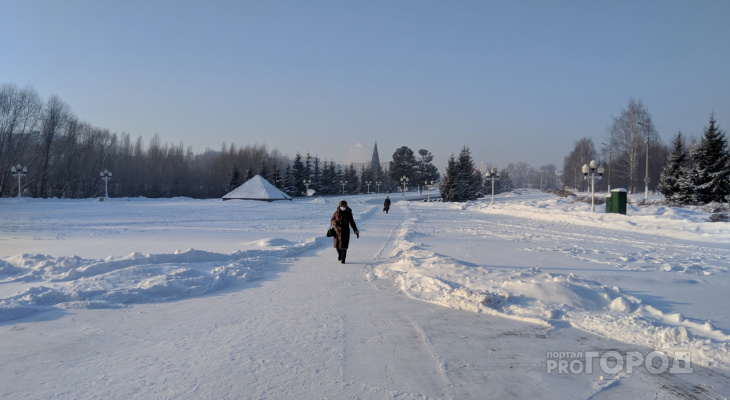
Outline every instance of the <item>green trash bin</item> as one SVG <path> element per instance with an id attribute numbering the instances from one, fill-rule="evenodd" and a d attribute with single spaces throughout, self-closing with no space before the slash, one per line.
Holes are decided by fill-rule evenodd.
<path id="1" fill-rule="evenodd" d="M 627 211 L 627 190 L 624 188 L 617 189 L 613 189 L 611 192 L 611 212 L 616 213 L 622 214 L 626 215 Z"/>
<path id="2" fill-rule="evenodd" d="M 612 198 L 610 193 L 606 195 L 605 200 L 605 212 L 607 213 L 611 213 L 613 212 L 612 207 Z"/>

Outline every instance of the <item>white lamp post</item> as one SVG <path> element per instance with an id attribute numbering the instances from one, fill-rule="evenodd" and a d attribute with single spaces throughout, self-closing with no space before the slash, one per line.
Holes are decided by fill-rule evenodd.
<path id="1" fill-rule="evenodd" d="M 405 197 L 405 193 L 406 185 L 409 180 L 405 175 L 399 180 L 402 182 L 403 186 L 403 198 Z"/>
<path id="2" fill-rule="evenodd" d="M 105 198 L 108 198 L 108 181 L 112 178 L 112 174 L 109 170 L 105 170 L 100 173 L 100 176 L 103 181 L 104 179 L 105 185 Z"/>
<path id="3" fill-rule="evenodd" d="M 646 165 L 644 182 L 645 184 L 645 200 L 648 200 L 648 191 L 650 179 L 648 175 L 649 165 L 649 126 L 639 121 L 638 124 L 646 128 L 646 141 L 645 139 L 646 147 Z"/>
<path id="4" fill-rule="evenodd" d="M 594 202 L 594 189 L 595 181 L 602 178 L 601 177 L 604 171 L 603 165 L 598 167 L 594 159 L 590 163 L 590 167 L 587 163 L 582 167 L 582 171 L 584 175 L 585 179 L 591 179 L 591 211 L 593 212 L 595 211 Z M 596 177 L 596 171 L 599 174 Z M 588 175 L 590 171 L 590 176 Z"/>
<path id="5" fill-rule="evenodd" d="M 382 182 L 380 181 L 376 181 L 378 182 L 375 182 L 378 188 L 378 195 L 380 192 L 380 186 Z"/>
<path id="6" fill-rule="evenodd" d="M 495 165 L 492 169 L 487 171 L 485 175 L 486 175 L 486 179 L 491 181 L 491 187 L 492 191 L 491 198 L 491 205 L 495 204 L 494 203 L 494 188 L 495 180 L 499 179 L 500 175 L 496 166 Z"/>
<path id="7" fill-rule="evenodd" d="M 368 194 L 370 194 L 370 186 L 372 183 L 371 181 L 367 181 L 365 182 L 367 186 Z"/>
<path id="8" fill-rule="evenodd" d="M 610 181 L 611 174 L 612 154 L 612 150 L 611 143 L 613 142 L 609 142 L 609 144 L 601 143 L 603 146 L 607 146 L 608 148 L 609 158 L 608 175 L 607 190 L 610 194 L 611 190 L 611 186 Z"/>
<path id="9" fill-rule="evenodd" d="M 22 166 L 23 165 L 19 164 L 16 166 L 12 166 L 11 169 L 12 174 L 18 178 L 18 193 L 17 197 L 20 198 L 22 197 L 21 194 L 22 191 L 21 178 L 27 174 L 27 168 Z"/>
<path id="10" fill-rule="evenodd" d="M 344 196 L 345 192 L 345 185 L 346 181 L 345 180 L 341 180 L 342 188 L 342 193 Z"/>
<path id="11" fill-rule="evenodd" d="M 306 195 L 309 196 L 309 186 L 311 183 L 311 179 L 309 180 L 304 179 L 303 182 L 305 184 L 306 188 Z"/>
<path id="12" fill-rule="evenodd" d="M 430 195 L 431 185 L 435 184 L 433 180 L 430 181 L 425 181 L 425 184 L 427 188 L 427 201 L 430 202 Z"/>

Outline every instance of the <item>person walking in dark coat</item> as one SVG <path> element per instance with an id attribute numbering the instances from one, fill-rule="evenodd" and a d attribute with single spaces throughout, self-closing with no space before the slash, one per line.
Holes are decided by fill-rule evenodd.
<path id="1" fill-rule="evenodd" d="M 339 202 L 338 208 L 332 216 L 331 221 L 331 225 L 335 227 L 334 245 L 338 254 L 338 261 L 344 264 L 349 243 L 350 235 L 350 225 L 353 229 L 355 234 L 359 239 L 359 231 L 355 223 L 352 211 L 348 206 L 346 201 L 343 200 Z"/>
<path id="2" fill-rule="evenodd" d="M 383 210 L 387 215 L 390 207 L 391 201 L 387 195 L 386 198 L 384 202 L 384 206 Z"/>

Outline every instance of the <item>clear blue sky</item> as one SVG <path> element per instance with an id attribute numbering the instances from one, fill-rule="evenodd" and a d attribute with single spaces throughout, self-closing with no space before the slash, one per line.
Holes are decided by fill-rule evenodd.
<path id="1" fill-rule="evenodd" d="M 526 162 L 535 167 L 551 163 L 559 167 L 578 139 L 591 136 L 598 145 L 605 138 L 607 128 L 633 98 L 642 100 L 666 143 L 678 131 L 699 136 L 712 111 L 725 131 L 730 127 L 730 0 L 548 1 L 376 1 L 339 1 L 0 0 L 0 82 L 34 87 L 44 99 L 57 94 L 80 119 L 98 127 L 143 137 L 146 144 L 156 132 L 163 143 L 191 145 L 195 154 L 227 144 L 262 144 L 293 157 L 297 151 L 344 163 L 369 161 L 375 140 L 385 162 L 400 145 L 431 150 L 440 169 L 450 155 L 468 144 L 476 161 L 493 163 Z"/>

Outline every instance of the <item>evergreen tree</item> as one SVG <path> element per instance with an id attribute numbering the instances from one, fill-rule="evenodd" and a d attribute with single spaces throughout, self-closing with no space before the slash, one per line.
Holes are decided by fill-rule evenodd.
<path id="1" fill-rule="evenodd" d="M 267 180 L 269 180 L 269 172 L 267 166 L 266 159 L 262 159 L 261 164 L 259 171 L 259 175 L 263 178 Z"/>
<path id="2" fill-rule="evenodd" d="M 305 159 L 305 167 L 304 171 L 305 177 L 304 175 L 303 180 L 305 179 L 307 180 L 311 180 L 312 172 L 312 157 L 308 152 Z"/>
<path id="3" fill-rule="evenodd" d="M 461 151 L 457 160 L 457 174 L 455 194 L 455 201 L 465 201 L 474 200 L 477 198 L 482 186 L 482 180 L 481 173 L 476 170 L 470 150 L 467 146 L 464 146 Z"/>
<path id="4" fill-rule="evenodd" d="M 434 158 L 433 154 L 428 151 L 429 150 L 421 149 L 418 152 L 420 158 L 416 159 L 416 164 L 417 176 L 416 180 L 421 184 L 432 181 L 437 182 L 440 177 L 438 170 L 432 163 Z"/>
<path id="5" fill-rule="evenodd" d="M 240 184 L 241 174 L 238 165 L 234 165 L 232 171 L 231 179 L 229 181 L 225 186 L 225 189 L 226 193 L 227 193 L 237 188 Z"/>
<path id="6" fill-rule="evenodd" d="M 506 193 L 511 192 L 513 188 L 511 179 L 507 170 L 508 169 L 503 169 L 500 173 L 500 179 L 494 183 L 499 185 L 499 193 Z M 498 188 L 495 186 L 495 190 Z"/>
<path id="7" fill-rule="evenodd" d="M 311 175 L 311 179 L 312 183 L 310 186 L 314 191 L 315 193 L 319 194 L 321 191 L 322 181 L 321 183 L 322 177 L 322 172 L 320 167 L 319 158 L 315 156 L 313 164 L 313 170 Z"/>
<path id="8" fill-rule="evenodd" d="M 296 189 L 293 184 L 291 166 L 287 165 L 285 169 L 284 175 L 282 179 L 282 190 L 290 196 L 294 196 L 295 191 Z"/>
<path id="9" fill-rule="evenodd" d="M 305 168 L 302 158 L 301 154 L 297 152 L 292 168 L 291 173 L 291 181 L 293 192 L 292 196 L 302 196 L 305 194 L 306 188 L 304 181 L 309 175 Z"/>
<path id="10" fill-rule="evenodd" d="M 372 181 L 371 175 L 371 170 L 363 165 L 364 166 L 361 166 L 360 176 L 358 186 L 358 192 L 361 193 L 367 193 L 368 191 L 367 181 Z"/>
<path id="11" fill-rule="evenodd" d="M 320 189 L 322 194 L 337 194 L 337 174 L 334 162 L 329 162 L 325 161 L 322 173 L 322 177 Z"/>
<path id="12" fill-rule="evenodd" d="M 682 134 L 678 133 L 673 142 L 673 152 L 670 154 L 668 162 L 661 174 L 658 189 L 670 203 L 677 204 L 686 204 L 692 202 L 692 185 L 688 171 L 688 161 L 687 154 L 684 149 Z"/>
<path id="13" fill-rule="evenodd" d="M 720 130 L 712 114 L 710 118 L 710 126 L 704 130 L 702 139 L 698 147 L 691 155 L 694 166 L 692 174 L 692 179 L 694 190 L 694 200 L 700 203 L 706 203 L 714 201 L 722 202 L 730 193 L 730 156 L 724 131 Z"/>
<path id="14" fill-rule="evenodd" d="M 282 181 L 281 174 L 278 163 L 279 162 L 275 161 L 274 162 L 271 173 L 269 175 L 269 181 L 277 188 L 281 190 L 283 188 L 282 185 Z"/>
<path id="15" fill-rule="evenodd" d="M 440 192 L 443 202 L 452 202 L 457 201 L 455 194 L 457 185 L 456 180 L 458 173 L 458 168 L 456 160 L 453 153 L 448 160 L 447 165 L 445 176 L 439 187 Z"/>
<path id="16" fill-rule="evenodd" d="M 389 164 L 389 175 L 392 180 L 396 182 L 400 182 L 400 179 L 404 176 L 408 178 L 412 182 L 414 182 L 417 177 L 418 179 L 416 166 L 417 162 L 413 151 L 406 146 L 402 146 L 395 151 L 393 155 L 393 159 Z"/>
<path id="17" fill-rule="evenodd" d="M 335 178 L 334 193 L 337 194 L 343 195 L 346 189 L 344 185 L 345 183 L 345 174 L 342 168 L 338 165 L 335 172 Z"/>
<path id="18" fill-rule="evenodd" d="M 355 169 L 354 164 L 350 164 L 343 172 L 343 178 L 346 182 L 345 187 L 345 192 L 349 194 L 354 194 L 359 193 L 359 179 L 357 174 L 357 170 Z"/>
<path id="19" fill-rule="evenodd" d="M 474 166 L 474 162 L 469 148 L 465 145 L 456 159 L 452 153 L 448 161 L 446 172 L 444 179 L 439 187 L 443 201 L 450 202 L 462 202 L 476 199 L 483 188 L 482 174 Z"/>

